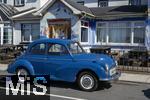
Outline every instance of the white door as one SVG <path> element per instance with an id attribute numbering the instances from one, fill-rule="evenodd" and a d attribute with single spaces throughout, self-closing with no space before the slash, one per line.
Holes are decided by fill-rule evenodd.
<path id="1" fill-rule="evenodd" d="M 3 32 L 4 24 L 0 24 L 0 45 L 4 44 L 3 43 Z"/>

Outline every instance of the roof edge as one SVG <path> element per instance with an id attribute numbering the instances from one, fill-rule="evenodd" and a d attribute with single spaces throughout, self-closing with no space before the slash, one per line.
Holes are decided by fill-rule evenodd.
<path id="1" fill-rule="evenodd" d="M 27 14 L 32 13 L 38 10 L 36 8 L 31 10 L 18 14 L 11 17 L 12 19 L 23 16 Z"/>

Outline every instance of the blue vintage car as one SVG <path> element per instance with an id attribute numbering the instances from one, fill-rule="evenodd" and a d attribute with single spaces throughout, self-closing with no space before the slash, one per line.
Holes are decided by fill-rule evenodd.
<path id="1" fill-rule="evenodd" d="M 41 40 L 37 40 L 30 44 L 28 48 L 24 54 L 19 57 L 13 62 L 9 65 L 8 70 L 9 73 L 16 73 L 18 76 L 19 81 L 21 82 L 26 81 L 23 79 L 19 77 L 23 75 L 25 76 L 30 75 L 49 75 L 51 80 L 56 80 L 70 82 L 77 82 L 80 88 L 85 91 L 92 91 L 97 89 L 99 81 L 109 81 L 117 79 L 120 77 L 120 72 L 116 70 L 117 66 L 117 64 L 115 60 L 111 57 L 107 55 L 103 54 L 94 54 L 86 53 L 78 42 L 70 40 L 52 39 L 39 39 Z"/>

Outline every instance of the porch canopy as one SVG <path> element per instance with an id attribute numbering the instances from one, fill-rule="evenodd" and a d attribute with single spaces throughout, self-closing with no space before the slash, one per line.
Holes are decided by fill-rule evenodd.
<path id="1" fill-rule="evenodd" d="M 142 6 L 127 5 L 125 6 L 120 6 L 104 7 L 100 7 L 90 8 L 90 9 L 94 15 L 96 19 L 105 19 L 103 20 L 107 19 L 105 20 L 111 19 L 127 18 L 125 17 L 129 18 L 140 17 L 144 17 L 146 20 L 147 14 L 147 6 L 141 5 Z"/>
<path id="2" fill-rule="evenodd" d="M 11 20 L 11 16 L 12 16 L 19 11 L 13 7 L 13 6 L 5 4 L 0 4 L 0 22 L 7 21 Z"/>

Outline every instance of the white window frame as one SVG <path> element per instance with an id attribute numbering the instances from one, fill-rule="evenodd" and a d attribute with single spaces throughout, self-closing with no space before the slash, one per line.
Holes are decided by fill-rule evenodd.
<path id="1" fill-rule="evenodd" d="M 132 43 L 133 45 L 138 46 L 142 46 L 144 44 L 142 43 L 134 43 L 134 37 L 135 33 L 134 32 L 134 28 L 139 28 L 134 26 L 135 24 L 135 23 L 139 22 L 143 22 L 144 24 L 144 25 L 143 29 L 145 26 L 145 30 L 146 30 L 146 24 L 144 21 L 134 21 L 132 24 L 132 31 L 133 35 L 132 39 L 133 37 L 132 41 L 133 39 Z M 146 35 L 146 31 L 145 32 L 145 36 Z M 145 39 L 145 38 L 144 37 L 144 39 Z"/>
<path id="2" fill-rule="evenodd" d="M 14 6 L 24 6 L 25 4 L 25 0 L 23 0 L 24 2 L 24 4 L 22 4 L 22 0 L 18 0 L 14 0 Z M 17 2 L 19 1 L 19 3 Z"/>
<path id="3" fill-rule="evenodd" d="M 104 45 L 108 44 L 108 37 L 109 39 L 108 34 L 108 23 L 104 22 L 97 22 L 96 24 L 96 28 L 95 39 L 95 44 L 98 45 L 99 44 Z M 100 41 L 102 42 L 97 42 L 97 28 L 105 28 L 106 30 L 106 42 Z M 106 24 L 106 27 L 98 27 L 98 24 L 100 23 L 102 23 Z"/>
<path id="4" fill-rule="evenodd" d="M 28 24 L 30 28 L 25 28 L 21 29 L 21 33 L 22 33 L 22 30 L 25 29 L 29 29 L 30 31 L 29 41 L 25 41 L 25 39 L 23 35 L 21 34 L 21 38 L 21 42 L 32 42 L 33 41 L 32 34 L 32 25 L 35 24 L 39 24 L 40 26 L 40 23 L 21 23 L 21 25 Z"/>
<path id="5" fill-rule="evenodd" d="M 101 0 L 103 1 L 99 0 L 98 1 L 98 7 L 107 7 L 108 5 L 108 0 L 103 0 L 105 1 Z M 106 5 L 105 6 L 101 6 L 101 3 L 105 3 Z"/>
<path id="6" fill-rule="evenodd" d="M 7 4 L 7 0 L 0 0 L 0 3 L 4 3 Z"/>
<path id="7" fill-rule="evenodd" d="M 81 35 L 80 33 L 80 38 L 81 44 L 89 44 L 89 26 L 88 27 L 86 26 L 82 26 L 82 22 L 87 22 L 88 24 L 89 25 L 89 22 L 84 20 L 81 20 L 81 22 L 80 26 L 81 24 L 80 28 L 82 32 L 82 28 L 87 28 L 88 30 L 88 34 L 87 32 L 88 38 L 88 42 L 82 42 L 81 39 Z"/>
<path id="8" fill-rule="evenodd" d="M 129 5 L 141 5 L 142 0 L 130 0 L 129 3 Z"/>
<path id="9" fill-rule="evenodd" d="M 145 44 L 143 43 L 134 43 L 134 27 L 135 29 L 134 23 L 140 22 L 144 22 L 142 23 L 147 24 L 143 21 L 117 21 L 118 22 L 131 22 L 131 31 L 130 36 L 131 34 L 130 38 L 131 37 L 130 43 L 115 43 L 109 42 L 109 38 L 108 33 L 109 35 L 109 28 L 111 27 L 108 26 L 110 21 L 106 21 L 108 22 L 96 22 L 96 26 L 95 37 L 95 41 L 94 45 L 112 45 L 117 46 L 115 45 L 124 46 L 142 46 Z M 97 42 L 97 28 L 99 23 L 105 23 L 106 25 L 106 42 Z M 116 21 L 113 21 L 111 22 L 115 22 Z M 101 28 L 103 28 L 102 26 Z"/>
<path id="10" fill-rule="evenodd" d="M 3 38 L 3 44 L 4 44 L 4 40 L 8 40 L 8 41 L 11 41 L 8 44 L 12 44 L 13 43 L 13 29 L 12 29 L 11 23 L 4 23 L 4 29 L 3 29 L 3 37 L 6 36 L 8 37 L 8 39 L 5 39 Z M 11 35 L 10 36 L 9 35 L 6 35 L 4 33 L 5 32 L 5 29 L 11 29 Z M 6 26 L 5 24 L 7 24 Z M 7 44 L 7 43 L 6 44 Z"/>

